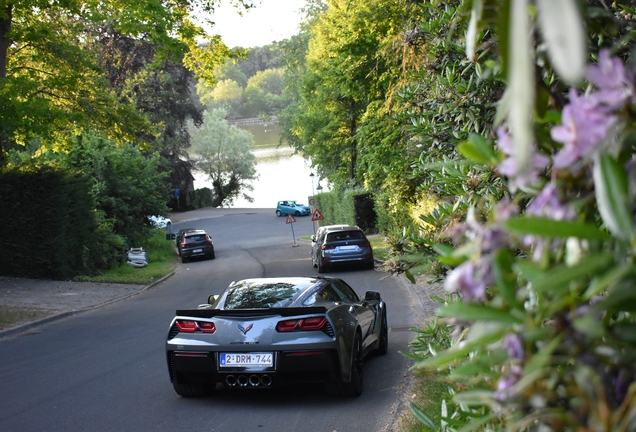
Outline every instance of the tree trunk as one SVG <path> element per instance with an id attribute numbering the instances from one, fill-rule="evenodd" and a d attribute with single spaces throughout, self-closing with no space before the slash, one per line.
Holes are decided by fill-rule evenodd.
<path id="1" fill-rule="evenodd" d="M 10 45 L 11 41 L 8 36 L 11 29 L 12 15 L 12 4 L 8 4 L 5 10 L 7 17 L 5 18 L 0 18 L 0 79 L 6 78 L 7 68 L 7 52 Z"/>

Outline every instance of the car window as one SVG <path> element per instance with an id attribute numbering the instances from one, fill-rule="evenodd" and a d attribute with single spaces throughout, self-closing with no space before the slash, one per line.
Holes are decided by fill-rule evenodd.
<path id="1" fill-rule="evenodd" d="M 354 303 L 359 302 L 359 298 L 355 292 L 347 284 L 340 280 L 334 280 L 331 282 L 335 292 L 339 295 L 342 300 L 347 303 Z"/>
<path id="2" fill-rule="evenodd" d="M 206 240 L 205 237 L 205 235 L 194 235 L 186 237 L 186 243 L 195 242 L 202 242 Z"/>
<path id="3" fill-rule="evenodd" d="M 351 240 L 364 239 L 364 234 L 360 231 L 339 231 L 335 232 L 332 232 L 327 235 L 327 242 L 334 241 Z"/>
<path id="4" fill-rule="evenodd" d="M 342 301 L 341 297 L 337 294 L 331 285 L 326 285 L 315 293 L 308 297 L 303 303 L 305 305 L 310 305 L 325 301 L 332 302 L 338 302 Z"/>

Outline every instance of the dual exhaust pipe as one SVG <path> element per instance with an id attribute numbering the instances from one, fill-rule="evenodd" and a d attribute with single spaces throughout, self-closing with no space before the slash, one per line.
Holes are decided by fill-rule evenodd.
<path id="1" fill-rule="evenodd" d="M 245 387 L 249 386 L 253 387 L 262 386 L 267 387 L 271 386 L 272 382 L 272 377 L 266 374 L 252 374 L 248 376 L 243 374 L 239 375 L 233 375 L 231 374 L 226 376 L 225 380 L 225 384 L 229 387 Z"/>

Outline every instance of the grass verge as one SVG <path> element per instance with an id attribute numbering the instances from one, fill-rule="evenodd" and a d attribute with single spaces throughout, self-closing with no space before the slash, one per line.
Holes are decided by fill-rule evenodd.
<path id="1" fill-rule="evenodd" d="M 44 318 L 53 314 L 53 311 L 49 310 L 18 307 L 12 307 L 0 305 L 0 331 L 9 328 L 16 327 L 23 324 Z"/>
<path id="2" fill-rule="evenodd" d="M 408 403 L 404 404 L 404 409 L 398 414 L 398 418 L 394 424 L 394 430 L 398 430 L 401 432 L 420 432 L 424 430 L 424 425 L 418 421 L 410 407 L 411 403 L 416 406 L 436 423 L 440 425 L 442 409 L 442 402 L 448 395 L 447 384 L 439 380 L 438 376 L 432 373 L 424 372 L 417 372 L 409 371 L 413 376 L 413 385 L 409 394 L 404 396 L 408 398 Z"/>
<path id="3" fill-rule="evenodd" d="M 174 242 L 165 239 L 165 230 L 161 229 L 157 229 L 153 235 L 147 242 L 144 248 L 148 255 L 148 266 L 141 268 L 135 268 L 126 264 L 125 263 L 98 276 L 83 276 L 75 278 L 74 280 L 87 282 L 137 284 L 145 285 L 165 276 L 174 270 L 178 264 L 175 249 Z"/>

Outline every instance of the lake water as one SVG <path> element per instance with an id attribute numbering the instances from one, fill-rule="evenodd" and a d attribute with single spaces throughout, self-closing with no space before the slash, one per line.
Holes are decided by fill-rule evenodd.
<path id="1" fill-rule="evenodd" d="M 231 207 L 236 208 L 275 208 L 278 200 L 296 200 L 301 203 L 308 204 L 308 198 L 312 193 L 312 184 L 310 163 L 301 156 L 293 154 L 293 149 L 285 145 L 279 146 L 280 130 L 276 124 L 263 125 L 241 126 L 251 132 L 255 139 L 255 148 L 253 152 L 257 159 L 256 169 L 259 176 L 257 180 L 251 182 L 254 190 L 246 193 L 255 200 L 251 203 L 242 198 L 237 199 Z M 195 188 L 211 187 L 209 177 L 203 173 L 193 172 Z M 313 187 L 318 187 L 318 179 L 314 176 Z M 322 183 L 323 191 L 327 191 L 327 185 Z"/>

